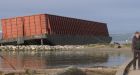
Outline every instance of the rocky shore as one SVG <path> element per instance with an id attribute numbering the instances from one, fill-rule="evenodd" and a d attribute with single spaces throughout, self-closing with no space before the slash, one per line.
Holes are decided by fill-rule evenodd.
<path id="1" fill-rule="evenodd" d="M 74 46 L 76 45 L 69 45 L 61 46 L 59 45 L 55 46 L 41 45 L 40 46 L 36 45 L 22 46 L 18 46 L 8 45 L 6 46 L 2 46 L 1 45 L 0 50 L 5 51 L 26 51 L 31 50 L 32 52 L 32 50 L 36 51 L 41 50 L 46 50 L 44 51 L 49 50 L 66 50 L 77 49 L 81 49 L 86 47 L 84 46 L 78 45 Z"/>
<path id="2" fill-rule="evenodd" d="M 53 50 L 51 51 L 56 50 L 68 50 L 77 49 L 92 48 L 117 48 L 119 47 L 114 44 L 92 44 L 90 45 L 63 45 L 65 46 L 58 45 L 54 46 L 44 45 L 29 45 L 25 46 L 25 45 L 20 46 L 8 45 L 4 46 L 0 46 L 0 50 L 3 51 L 49 51 Z M 120 46 L 122 47 L 120 48 L 129 48 L 132 46 L 129 44 L 125 44 Z"/>

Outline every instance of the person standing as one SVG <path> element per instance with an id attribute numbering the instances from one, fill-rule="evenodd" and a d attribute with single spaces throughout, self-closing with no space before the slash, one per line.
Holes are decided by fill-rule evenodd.
<path id="1" fill-rule="evenodd" d="M 135 71 L 136 69 L 136 62 L 138 58 L 138 69 L 140 69 L 140 32 L 135 32 L 134 36 L 132 40 L 132 50 L 134 54 L 134 60 L 133 67 Z"/>

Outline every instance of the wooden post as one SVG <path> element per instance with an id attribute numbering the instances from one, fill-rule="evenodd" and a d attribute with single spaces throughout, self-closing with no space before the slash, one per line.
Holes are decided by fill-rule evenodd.
<path id="1" fill-rule="evenodd" d="M 43 43 L 43 39 L 41 39 L 41 45 L 45 44 Z"/>

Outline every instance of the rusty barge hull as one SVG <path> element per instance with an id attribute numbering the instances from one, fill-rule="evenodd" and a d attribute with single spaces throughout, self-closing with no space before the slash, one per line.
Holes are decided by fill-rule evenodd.
<path id="1" fill-rule="evenodd" d="M 72 18 L 60 16 L 48 14 L 40 14 L 36 15 L 26 16 L 12 18 L 2 19 L 1 18 L 2 35 L 1 44 L 6 44 L 4 45 L 10 44 L 14 44 L 14 45 L 18 44 L 33 45 L 47 44 L 54 45 L 79 45 L 86 44 L 105 43 L 110 43 L 112 39 L 109 35 L 107 24 L 105 23 L 84 20 Z"/>

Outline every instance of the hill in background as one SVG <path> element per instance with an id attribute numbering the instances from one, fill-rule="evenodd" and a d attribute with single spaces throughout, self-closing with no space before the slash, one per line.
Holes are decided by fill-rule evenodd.
<path id="1" fill-rule="evenodd" d="M 110 34 L 110 35 L 112 38 L 112 42 L 117 42 L 122 43 L 131 42 L 131 41 L 133 37 L 133 33 L 128 33 L 126 34 Z"/>

